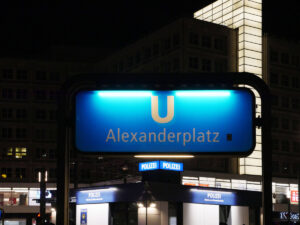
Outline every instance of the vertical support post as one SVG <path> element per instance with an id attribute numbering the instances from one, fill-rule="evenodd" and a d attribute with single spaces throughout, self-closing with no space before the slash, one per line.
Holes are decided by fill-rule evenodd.
<path id="1" fill-rule="evenodd" d="M 45 223 L 46 215 L 46 211 L 45 213 L 46 207 L 46 178 L 45 174 L 46 172 L 45 168 L 42 168 L 40 172 L 41 174 L 40 179 L 41 177 L 40 184 L 40 224 L 41 224 Z"/>
<path id="2" fill-rule="evenodd" d="M 69 144 L 70 140 L 70 129 L 66 121 L 67 120 L 66 111 L 66 98 L 64 94 L 60 99 L 59 110 L 59 124 L 60 124 L 58 132 L 58 140 L 57 153 L 58 157 L 57 164 L 57 172 L 58 170 L 57 179 L 57 225 L 69 225 L 69 166 L 70 168 L 69 162 L 70 148 Z"/>
<path id="3" fill-rule="evenodd" d="M 262 99 L 262 124 L 261 128 L 262 130 L 262 165 L 262 191 L 263 196 L 262 200 L 263 212 L 263 225 L 267 225 L 272 224 L 272 167 L 272 161 L 271 138 L 271 127 L 270 119 L 271 115 L 270 104 L 270 97 L 269 93 L 265 90 L 262 94 L 263 94 Z"/>
<path id="4" fill-rule="evenodd" d="M 298 166 L 298 211 L 299 217 L 298 221 L 300 222 L 300 166 Z"/>

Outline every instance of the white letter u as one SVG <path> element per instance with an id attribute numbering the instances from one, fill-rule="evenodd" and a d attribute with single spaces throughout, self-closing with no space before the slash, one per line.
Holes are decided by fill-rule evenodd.
<path id="1" fill-rule="evenodd" d="M 165 117 L 161 118 L 158 113 L 158 96 L 151 96 L 151 113 L 153 120 L 159 123 L 167 123 L 171 121 L 173 119 L 174 115 L 174 96 L 167 96 L 167 114 Z"/>

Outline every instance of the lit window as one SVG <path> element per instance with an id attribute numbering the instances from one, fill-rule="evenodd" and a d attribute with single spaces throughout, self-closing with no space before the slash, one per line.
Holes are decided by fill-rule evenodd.
<path id="1" fill-rule="evenodd" d="M 25 147 L 10 147 L 6 149 L 6 156 L 11 157 L 18 159 L 20 159 L 27 156 L 27 148 Z"/>
<path id="2" fill-rule="evenodd" d="M 16 148 L 15 149 L 15 158 L 22 158 L 27 156 L 27 148 L 23 147 L 18 147 Z"/>
<path id="3" fill-rule="evenodd" d="M 13 148 L 11 147 L 7 149 L 6 155 L 9 156 L 13 156 Z"/>

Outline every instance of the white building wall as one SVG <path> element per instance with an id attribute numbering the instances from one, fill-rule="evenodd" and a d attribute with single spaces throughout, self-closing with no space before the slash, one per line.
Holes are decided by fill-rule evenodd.
<path id="1" fill-rule="evenodd" d="M 249 209 L 248 207 L 236 206 L 231 206 L 230 213 L 227 224 L 230 225 L 249 225 Z"/>
<path id="2" fill-rule="evenodd" d="M 87 211 L 87 225 L 109 225 L 109 204 L 107 203 L 103 203 L 101 204 L 95 204 L 77 205 L 76 208 L 76 225 L 82 225 L 80 219 L 82 209 Z"/>
<path id="3" fill-rule="evenodd" d="M 262 78 L 262 0 L 218 0 L 194 13 L 194 18 L 229 27 L 233 29 L 238 29 L 238 72 L 247 72 L 255 74 L 261 78 Z M 261 136 L 261 130 L 256 127 L 256 146 L 254 152 L 246 158 L 239 158 L 239 174 L 258 175 L 262 175 Z M 256 102 L 257 106 L 256 111 L 256 116 L 261 116 L 261 101 L 260 97 L 256 91 L 252 89 L 256 97 Z"/>
<path id="4" fill-rule="evenodd" d="M 147 220 L 147 225 L 168 225 L 168 202 L 155 202 L 156 206 L 154 207 L 148 207 L 146 211 L 146 207 L 138 208 L 138 225 L 146 225 L 146 218 Z"/>
<path id="5" fill-rule="evenodd" d="M 192 203 L 184 203 L 183 206 L 183 224 L 186 225 L 219 225 L 219 205 L 196 204 Z"/>

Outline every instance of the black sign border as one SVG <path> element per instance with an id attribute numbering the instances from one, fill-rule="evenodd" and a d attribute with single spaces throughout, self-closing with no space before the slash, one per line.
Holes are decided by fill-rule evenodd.
<path id="1" fill-rule="evenodd" d="M 58 113 L 58 133 L 57 156 L 58 156 L 57 165 L 58 174 L 57 181 L 57 224 L 69 225 L 69 186 L 70 164 L 70 138 L 72 123 L 72 116 L 70 112 L 70 105 L 73 102 L 68 98 L 79 88 L 74 86 L 75 83 L 80 84 L 81 88 L 88 87 L 98 89 L 100 80 L 102 84 L 109 84 L 118 89 L 131 89 L 134 87 L 144 89 L 150 84 L 156 87 L 160 84 L 169 84 L 170 89 L 177 89 L 181 86 L 187 88 L 188 84 L 198 84 L 197 89 L 213 87 L 214 88 L 219 87 L 223 89 L 228 89 L 236 85 L 248 85 L 255 89 L 259 94 L 261 99 L 261 118 L 256 118 L 256 125 L 262 129 L 261 133 L 262 141 L 262 155 L 263 203 L 263 224 L 267 225 L 271 224 L 272 212 L 272 157 L 270 123 L 271 125 L 271 116 L 270 93 L 269 88 L 263 80 L 254 74 L 243 72 L 227 72 L 222 73 L 171 73 L 166 74 L 162 73 L 156 74 L 151 73 L 145 74 L 140 73 L 122 74 L 112 74 L 108 73 L 96 74 L 83 74 L 80 76 L 74 76 L 63 85 L 60 93 Z"/>
<path id="2" fill-rule="evenodd" d="M 252 145 L 247 151 L 239 152 L 220 152 L 216 151 L 212 152 L 205 151 L 207 152 L 185 152 L 181 151 L 175 152 L 162 152 L 164 151 L 156 152 L 152 151 L 150 152 L 144 151 L 146 152 L 111 152 L 103 151 L 105 152 L 99 151 L 85 151 L 77 148 L 76 143 L 76 97 L 80 92 L 85 91 L 98 91 L 102 90 L 113 91 L 122 91 L 126 90 L 135 91 L 143 91 L 147 90 L 156 91 L 175 91 L 173 90 L 164 88 L 164 89 L 159 88 L 155 89 L 151 89 L 151 87 L 146 89 L 136 89 L 138 88 L 124 89 L 121 88 L 117 89 L 113 89 L 111 85 L 107 85 L 104 89 L 92 89 L 88 88 L 78 89 L 74 95 L 72 96 L 72 100 L 74 107 L 72 110 L 72 116 L 73 120 L 72 122 L 73 126 L 72 133 L 72 145 L 74 149 L 82 154 L 92 155 L 115 156 L 128 156 L 151 155 L 188 155 L 201 156 L 199 155 L 206 156 L 228 156 L 245 157 L 249 155 L 254 151 L 256 144 L 256 128 L 255 107 L 256 103 L 254 93 L 248 88 L 241 87 L 225 88 L 227 89 L 221 88 L 209 88 L 203 89 L 205 88 L 198 89 L 192 88 L 188 88 L 174 89 L 177 90 L 202 90 L 242 90 L 247 91 L 251 96 L 252 110 L 251 115 L 252 113 Z"/>

